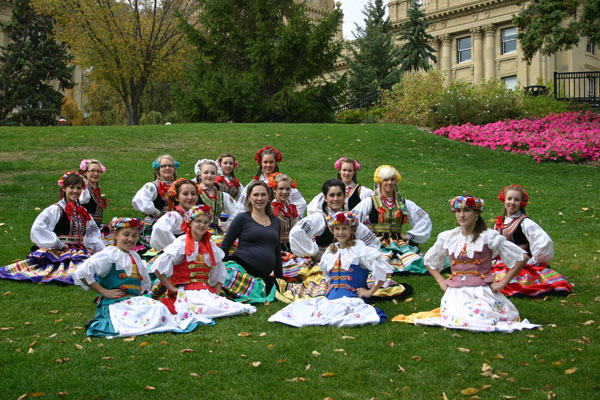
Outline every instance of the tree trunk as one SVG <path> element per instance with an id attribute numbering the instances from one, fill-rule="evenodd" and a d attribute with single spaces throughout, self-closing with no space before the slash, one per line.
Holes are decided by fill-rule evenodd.
<path id="1" fill-rule="evenodd" d="M 139 125 L 139 108 L 140 102 L 143 92 L 145 86 L 147 81 L 145 79 L 141 79 L 137 83 L 131 82 L 130 89 L 123 99 L 125 106 L 127 118 L 127 125 Z"/>

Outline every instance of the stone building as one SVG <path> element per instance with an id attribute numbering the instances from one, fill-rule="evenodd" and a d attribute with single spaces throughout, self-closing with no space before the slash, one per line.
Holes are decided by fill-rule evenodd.
<path id="1" fill-rule="evenodd" d="M 600 49 L 583 38 L 578 47 L 546 57 L 537 52 L 530 65 L 523 61 L 523 54 L 516 37 L 517 31 L 512 22 L 512 17 L 527 7 L 532 1 L 506 0 L 419 0 L 427 21 L 433 22 L 428 31 L 435 39 L 431 45 L 436 51 L 438 60 L 434 67 L 446 72 L 446 84 L 455 79 L 476 83 L 484 79 L 501 79 L 509 87 L 545 84 L 553 80 L 554 72 L 571 72 L 600 71 Z M 407 20 L 407 10 L 411 0 L 391 0 L 388 4 L 390 20 L 394 26 L 398 26 Z M 590 93 L 598 90 L 598 83 L 592 77 L 587 83 L 587 89 Z"/>

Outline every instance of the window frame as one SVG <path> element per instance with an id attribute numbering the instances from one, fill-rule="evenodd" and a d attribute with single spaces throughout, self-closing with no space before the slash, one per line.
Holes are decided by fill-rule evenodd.
<path id="1" fill-rule="evenodd" d="M 501 41 L 501 54 L 509 54 L 516 53 L 517 51 L 517 34 L 516 27 L 511 27 L 507 28 L 501 29 L 501 33 L 500 37 Z M 506 40 L 505 33 L 510 30 L 514 30 L 514 37 L 511 38 Z M 514 49 L 507 49 L 507 46 L 514 41 Z"/>
<path id="2" fill-rule="evenodd" d="M 457 52 L 457 63 L 459 64 L 472 61 L 472 40 L 471 36 L 464 36 L 466 37 L 457 38 L 456 40 Z M 463 41 L 467 40 L 468 38 L 469 47 L 467 48 L 461 49 L 460 46 L 461 41 Z M 468 52 L 468 59 L 463 59 L 463 54 L 465 53 Z"/>

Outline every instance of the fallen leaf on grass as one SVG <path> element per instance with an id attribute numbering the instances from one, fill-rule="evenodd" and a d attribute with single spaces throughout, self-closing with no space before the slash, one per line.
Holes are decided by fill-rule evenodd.
<path id="1" fill-rule="evenodd" d="M 48 313 L 53 314 L 58 314 L 59 312 L 59 310 L 49 310 Z"/>
<path id="2" fill-rule="evenodd" d="M 501 354 L 497 354 L 491 357 L 494 359 L 504 359 L 504 355 L 503 357 Z"/>
<path id="3" fill-rule="evenodd" d="M 529 366 L 529 362 L 521 362 L 521 365 L 524 366 Z"/>
<path id="4" fill-rule="evenodd" d="M 471 387 L 461 390 L 461 394 L 468 396 L 473 395 L 479 392 L 479 389 Z"/>
<path id="5" fill-rule="evenodd" d="M 185 348 L 187 349 L 183 349 L 179 352 L 182 354 L 185 354 L 190 353 L 195 351 L 193 349 Z"/>
<path id="6" fill-rule="evenodd" d="M 310 379 L 302 377 L 295 377 L 291 379 L 286 379 L 286 381 L 291 382 L 305 382 L 310 381 Z"/>
<path id="7" fill-rule="evenodd" d="M 56 395 L 59 396 L 67 396 L 69 393 L 66 391 L 62 392 L 56 392 Z"/>
<path id="8" fill-rule="evenodd" d="M 43 392 L 35 392 L 31 393 L 27 393 L 22 395 L 23 396 L 18 397 L 18 400 L 21 400 L 28 397 L 38 397 L 43 396 L 46 394 Z"/>
<path id="9" fill-rule="evenodd" d="M 171 371 L 171 369 L 166 367 L 158 367 L 157 370 L 160 371 Z"/>
<path id="10" fill-rule="evenodd" d="M 413 301 L 415 299 L 412 297 L 410 297 L 406 299 L 406 300 L 404 301 L 408 303 Z"/>
<path id="11" fill-rule="evenodd" d="M 33 354 L 35 352 L 33 348 L 29 348 L 29 349 L 27 353 L 28 354 Z"/>
<path id="12" fill-rule="evenodd" d="M 85 342 L 91 343 L 91 339 L 92 338 L 88 337 L 82 341 Z"/>
<path id="13" fill-rule="evenodd" d="M 259 337 L 263 337 L 266 336 L 266 332 L 261 332 L 259 335 Z"/>
<path id="14" fill-rule="evenodd" d="M 397 372 L 404 373 L 406 372 L 405 368 L 404 368 L 400 365 L 398 365 L 398 367 Z"/>
<path id="15" fill-rule="evenodd" d="M 335 375 L 335 373 L 331 372 L 327 372 L 322 374 L 321 373 L 321 377 L 326 377 L 324 378 L 330 377 Z"/>
<path id="16" fill-rule="evenodd" d="M 39 341 L 35 340 L 28 346 L 31 348 L 33 348 L 38 342 Z"/>
<path id="17" fill-rule="evenodd" d="M 70 360 L 69 359 L 68 357 L 64 357 L 62 358 L 56 359 L 55 362 L 60 363 L 64 363 Z"/>
<path id="18" fill-rule="evenodd" d="M 531 391 L 531 388 L 520 387 L 520 390 L 523 391 Z"/>
<path id="19" fill-rule="evenodd" d="M 288 360 L 286 359 L 280 359 L 276 361 L 278 362 L 276 363 L 284 363 Z"/>
<path id="20" fill-rule="evenodd" d="M 132 337 L 128 337 L 122 340 L 125 342 L 131 342 L 135 341 L 135 336 L 130 336 Z"/>
<path id="21" fill-rule="evenodd" d="M 219 372 L 215 370 L 210 370 L 206 372 L 208 373 L 207 374 L 211 375 L 215 375 Z"/>
<path id="22" fill-rule="evenodd" d="M 115 357 L 107 356 L 106 357 L 102 357 L 102 360 L 113 360 L 114 358 Z"/>
<path id="23" fill-rule="evenodd" d="M 509 395 L 504 395 L 503 398 L 508 399 L 514 399 L 517 397 Z"/>
<path id="24" fill-rule="evenodd" d="M 0 331 L 5 331 L 12 330 L 15 328 L 13 327 L 2 327 L 1 326 Z"/>
<path id="25" fill-rule="evenodd" d="M 510 378 L 506 378 L 506 381 L 513 382 L 511 383 L 516 383 L 516 379 L 513 377 L 508 377 Z"/>
<path id="26" fill-rule="evenodd" d="M 309 365 L 306 365 L 305 370 L 310 370 L 311 368 L 311 364 L 307 364 Z"/>
<path id="27" fill-rule="evenodd" d="M 83 346 L 80 346 L 82 345 L 76 343 L 75 345 L 74 343 L 74 347 L 79 350 L 83 350 Z"/>
<path id="28" fill-rule="evenodd" d="M 26 326 L 30 326 L 31 324 L 31 322 L 24 322 L 25 327 Z"/>
<path id="29" fill-rule="evenodd" d="M 273 350 L 274 345 L 273 344 L 269 344 L 267 347 L 267 349 L 271 350 L 272 348 Z"/>
<path id="30" fill-rule="evenodd" d="M 256 368 L 260 366 L 261 364 L 261 362 L 260 361 L 256 361 L 251 363 L 252 367 L 255 367 Z"/>
<path id="31" fill-rule="evenodd" d="M 572 367 L 574 368 L 570 368 L 564 371 L 565 374 L 568 375 L 572 374 L 578 370 L 578 368 L 576 367 Z"/>
<path id="32" fill-rule="evenodd" d="M 443 394 L 443 400 L 448 400 L 448 398 L 445 392 L 443 392 L 442 396 Z"/>
<path id="33" fill-rule="evenodd" d="M 110 370 L 114 369 L 113 368 L 109 366 L 103 366 L 105 365 L 101 366 L 100 367 L 100 368 Z"/>
<path id="34" fill-rule="evenodd" d="M 144 389 L 150 391 L 154 391 L 155 389 L 155 387 L 151 386 L 145 386 Z"/>
<path id="35" fill-rule="evenodd" d="M 355 337 L 349 336 L 343 336 L 340 338 L 344 339 L 355 340 Z"/>
<path id="36" fill-rule="evenodd" d="M 142 348 L 147 346 L 150 344 L 146 341 L 142 342 L 137 346 L 140 348 Z"/>
<path id="37" fill-rule="evenodd" d="M 345 350 L 343 349 L 335 349 L 332 351 L 337 352 L 345 352 Z"/>
<path id="38" fill-rule="evenodd" d="M 583 323 L 582 324 L 582 325 L 587 326 L 593 325 L 596 322 L 593 320 L 589 320 Z"/>
<path id="39" fill-rule="evenodd" d="M 247 358 L 248 356 L 244 354 L 239 355 L 243 358 Z"/>
<path id="40" fill-rule="evenodd" d="M 160 342 L 160 344 L 164 346 L 168 344 L 168 342 L 163 340 L 163 341 Z"/>
<path id="41" fill-rule="evenodd" d="M 409 358 L 414 360 L 418 362 L 421 361 L 422 357 L 420 356 L 410 356 Z"/>
<path id="42" fill-rule="evenodd" d="M 198 374 L 193 372 L 189 374 L 191 375 L 190 376 L 195 378 L 199 378 L 201 376 Z"/>
<path id="43" fill-rule="evenodd" d="M 456 338 L 461 338 L 462 336 L 460 334 L 456 333 L 455 332 L 452 336 Z"/>
<path id="44" fill-rule="evenodd" d="M 459 347 L 458 350 L 461 352 L 466 353 L 470 353 L 470 349 L 466 348 Z"/>
<path id="45" fill-rule="evenodd" d="M 488 384 L 484 385 L 483 385 L 481 389 L 483 390 L 487 390 L 487 389 L 491 388 L 491 385 L 486 385 Z"/>
<path id="46" fill-rule="evenodd" d="M 251 336 L 251 333 L 249 332 L 241 332 L 237 334 L 237 336 L 242 337 L 246 337 Z"/>

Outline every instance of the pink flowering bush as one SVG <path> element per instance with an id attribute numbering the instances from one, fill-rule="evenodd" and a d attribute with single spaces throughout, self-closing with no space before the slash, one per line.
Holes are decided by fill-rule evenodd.
<path id="1" fill-rule="evenodd" d="M 506 120 L 484 125 L 473 125 L 469 123 L 462 125 L 452 125 L 436 130 L 434 134 L 447 137 L 452 140 L 467 142 L 477 146 L 530 155 L 539 163 L 543 160 L 564 161 L 575 163 L 586 161 L 598 161 L 600 157 L 600 115 L 588 112 L 571 112 L 556 114 L 551 114 L 539 119 Z"/>

